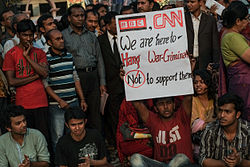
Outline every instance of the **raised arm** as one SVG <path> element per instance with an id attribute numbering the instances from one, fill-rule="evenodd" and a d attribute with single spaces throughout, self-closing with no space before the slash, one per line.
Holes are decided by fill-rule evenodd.
<path id="1" fill-rule="evenodd" d="M 135 108 L 139 114 L 140 116 L 140 117 L 144 123 L 146 123 L 149 117 L 149 112 L 150 112 L 143 102 L 144 101 L 133 101 L 132 103 Z"/>

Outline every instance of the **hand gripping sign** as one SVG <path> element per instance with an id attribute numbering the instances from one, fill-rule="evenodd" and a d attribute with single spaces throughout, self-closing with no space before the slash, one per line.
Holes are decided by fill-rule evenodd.
<path id="1" fill-rule="evenodd" d="M 175 96 L 189 94 L 193 94 L 193 87 L 191 75 L 191 69 L 189 59 L 186 53 L 187 47 L 187 39 L 184 15 L 184 11 L 183 8 L 175 8 L 175 9 L 127 15 L 121 15 L 116 17 L 118 41 L 118 46 L 122 63 L 125 65 L 124 69 L 126 72 L 124 80 L 126 99 L 127 101 L 135 100 L 162 97 Z"/>

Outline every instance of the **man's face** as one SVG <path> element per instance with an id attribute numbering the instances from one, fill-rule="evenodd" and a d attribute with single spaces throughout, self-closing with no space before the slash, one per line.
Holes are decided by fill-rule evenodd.
<path id="1" fill-rule="evenodd" d="M 53 30 L 55 31 L 52 31 L 50 38 L 50 40 L 48 42 L 49 45 L 56 50 L 60 50 L 60 51 L 64 49 L 64 43 L 63 36 L 61 32 L 57 30 Z"/>
<path id="2" fill-rule="evenodd" d="M 70 16 L 68 16 L 68 19 L 71 25 L 77 28 L 82 28 L 84 24 L 85 18 L 84 14 L 84 10 L 81 8 L 72 8 L 72 12 Z"/>
<path id="3" fill-rule="evenodd" d="M 237 112 L 235 109 L 235 105 L 232 103 L 227 103 L 229 104 L 225 104 L 219 107 L 218 118 L 221 126 L 226 127 L 227 127 L 235 123 L 240 116 L 240 112 Z"/>
<path id="4" fill-rule="evenodd" d="M 150 4 L 149 0 L 137 0 L 137 10 L 139 13 L 144 12 L 148 12 L 152 11 L 153 5 L 152 1 Z"/>
<path id="5" fill-rule="evenodd" d="M 70 129 L 72 137 L 73 136 L 74 136 L 78 137 L 82 135 L 83 135 L 83 134 L 85 130 L 85 125 L 87 121 L 83 119 L 70 119 L 67 125 L 66 123 L 66 126 Z"/>
<path id="6" fill-rule="evenodd" d="M 86 19 L 86 27 L 89 31 L 94 32 L 98 25 L 98 16 L 93 14 L 92 12 L 89 12 Z"/>
<path id="7" fill-rule="evenodd" d="M 21 135 L 22 135 L 26 134 L 27 130 L 27 123 L 24 115 L 19 115 L 21 116 L 11 117 L 10 116 L 11 126 L 10 128 L 7 128 L 8 131 L 14 134 Z"/>
<path id="8" fill-rule="evenodd" d="M 11 11 L 9 11 L 3 14 L 3 21 L 0 23 L 7 28 L 11 29 L 11 22 L 14 15 L 15 14 Z"/>
<path id="9" fill-rule="evenodd" d="M 110 24 L 107 24 L 107 28 L 110 34 L 111 33 L 112 35 L 116 35 L 117 33 L 116 26 L 116 22 L 114 18 L 113 19 L 112 17 L 111 22 Z"/>
<path id="10" fill-rule="evenodd" d="M 17 34 L 17 35 L 20 40 L 20 45 L 21 45 L 25 48 L 27 48 L 32 45 L 32 44 L 34 37 L 34 33 L 30 30 L 27 31 L 18 33 Z"/>
<path id="11" fill-rule="evenodd" d="M 98 12 L 100 16 L 101 17 L 106 15 L 107 13 L 107 11 L 105 7 L 100 7 L 98 10 Z"/>
<path id="12" fill-rule="evenodd" d="M 53 29 L 56 29 L 57 28 L 53 18 L 48 18 L 48 19 L 43 21 L 43 28 L 42 26 L 40 30 L 44 33 L 48 33 L 47 32 Z"/>
<path id="13" fill-rule="evenodd" d="M 201 5 L 201 1 L 203 0 L 197 1 L 199 0 L 188 0 L 187 2 L 187 6 L 190 12 L 193 13 L 194 13 L 200 10 Z"/>
<path id="14" fill-rule="evenodd" d="M 162 118 L 167 119 L 171 118 L 173 116 L 175 107 L 174 102 L 171 98 L 162 98 L 158 100 L 155 107 L 156 112 L 158 112 L 158 113 Z"/>

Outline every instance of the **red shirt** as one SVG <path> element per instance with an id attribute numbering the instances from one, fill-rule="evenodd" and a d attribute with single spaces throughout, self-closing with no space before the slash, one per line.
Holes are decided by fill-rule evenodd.
<path id="1" fill-rule="evenodd" d="M 191 142 L 191 135 L 190 120 L 182 106 L 177 110 L 179 111 L 175 112 L 172 119 L 168 121 L 163 121 L 159 115 L 150 111 L 149 116 L 146 125 L 150 130 L 154 143 L 154 159 L 159 161 L 162 162 L 168 163 L 176 154 L 181 153 L 185 154 L 190 160 L 193 163 L 192 147 Z"/>
<path id="2" fill-rule="evenodd" d="M 33 109 L 41 107 L 45 107 L 48 106 L 47 98 L 45 90 L 41 79 L 37 79 L 37 80 L 22 86 L 16 87 L 16 105 L 20 105 L 24 107 L 26 109 Z M 15 46 L 10 50 L 6 53 L 3 65 L 3 71 L 15 71 L 15 77 L 18 78 L 25 78 L 30 76 L 34 74 L 35 72 L 31 65 L 26 60 L 23 55 L 23 49 L 17 46 Z M 31 59 L 38 63 L 47 63 L 46 54 L 40 49 L 33 47 L 32 47 L 29 55 Z"/>

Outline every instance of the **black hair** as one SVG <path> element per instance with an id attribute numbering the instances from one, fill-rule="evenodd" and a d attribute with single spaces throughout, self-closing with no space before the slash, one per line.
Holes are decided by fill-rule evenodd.
<path id="1" fill-rule="evenodd" d="M 208 88 L 207 87 L 208 91 L 208 99 L 211 100 L 209 99 L 214 99 L 215 101 L 216 87 L 216 86 L 212 79 L 212 77 L 211 72 L 210 74 L 207 70 L 203 69 L 198 69 L 200 70 L 195 70 L 193 74 L 193 76 L 194 80 L 196 76 L 200 76 L 201 78 L 204 82 Z M 197 96 L 197 94 L 198 93 L 194 92 L 194 96 Z"/>
<path id="2" fill-rule="evenodd" d="M 16 33 L 16 31 L 14 25 L 18 23 L 18 17 L 22 15 L 26 15 L 22 13 L 17 13 L 19 14 L 15 14 L 12 19 L 11 24 L 12 32 Z"/>
<path id="3" fill-rule="evenodd" d="M 68 14 L 66 12 L 61 18 L 59 22 L 58 23 L 57 28 L 58 26 L 58 30 L 62 31 L 67 28 L 68 28 L 69 24 L 68 18 Z"/>
<path id="4" fill-rule="evenodd" d="M 71 107 L 67 109 L 66 110 L 66 111 L 64 115 L 65 121 L 68 125 L 68 122 L 72 119 L 86 119 L 87 117 L 86 113 L 82 111 L 79 107 Z"/>
<path id="5" fill-rule="evenodd" d="M 134 13 L 134 8 L 130 5 L 126 6 L 123 6 L 120 11 L 120 15 L 121 14 L 125 11 L 130 10 L 132 9 Z"/>
<path id="6" fill-rule="evenodd" d="M 173 97 L 169 97 L 155 98 L 153 100 L 153 105 L 156 106 L 156 105 L 159 100 L 166 99 L 171 99 L 173 103 L 174 101 L 174 97 L 172 96 Z"/>
<path id="7" fill-rule="evenodd" d="M 0 15 L 0 22 L 5 20 L 2 19 L 4 19 L 3 16 L 5 13 L 10 12 L 10 11 L 14 13 L 13 11 L 9 9 L 6 9 L 2 11 Z"/>
<path id="8" fill-rule="evenodd" d="M 88 10 L 86 10 L 85 13 L 85 18 L 86 20 L 89 13 L 93 13 L 93 15 L 98 17 L 98 21 L 99 19 L 99 13 L 92 9 Z"/>
<path id="9" fill-rule="evenodd" d="M 227 93 L 223 95 L 224 96 L 219 97 L 218 101 L 218 105 L 219 107 L 225 104 L 229 104 L 231 103 L 235 105 L 235 108 L 236 112 L 242 112 L 242 111 L 244 107 L 244 102 L 240 96 L 239 98 L 239 96 L 232 93 Z"/>
<path id="10" fill-rule="evenodd" d="M 72 9 L 75 8 L 80 8 L 85 12 L 84 8 L 79 4 L 74 4 L 68 8 L 67 12 L 68 16 L 71 16 L 72 12 Z"/>
<path id="11" fill-rule="evenodd" d="M 22 106 L 18 106 L 13 104 L 9 104 L 11 105 L 8 105 L 6 111 L 5 110 L 4 123 L 5 127 L 10 128 L 11 128 L 11 117 L 15 117 L 19 116 L 24 115 L 24 108 Z"/>
<path id="12" fill-rule="evenodd" d="M 98 4 L 94 6 L 94 11 L 95 9 L 97 13 L 99 9 L 103 7 L 105 8 L 107 12 L 109 11 L 108 8 L 108 6 L 103 4 Z"/>
<path id="13" fill-rule="evenodd" d="M 153 11 L 159 11 L 161 9 L 160 4 L 154 1 L 153 3 L 154 3 L 152 10 Z"/>
<path id="14" fill-rule="evenodd" d="M 105 25 L 110 24 L 112 19 L 115 19 L 115 15 L 116 16 L 119 14 L 116 12 L 110 11 L 112 12 L 108 12 L 104 17 L 104 19 Z"/>
<path id="15" fill-rule="evenodd" d="M 38 31 L 41 27 L 45 28 L 44 27 L 43 21 L 45 21 L 50 18 L 54 19 L 52 15 L 50 14 L 45 14 L 41 16 L 40 16 L 37 21 L 38 29 Z"/>
<path id="16" fill-rule="evenodd" d="M 222 15 L 223 21 L 223 23 L 222 21 L 224 27 L 228 28 L 232 28 L 235 24 L 237 19 L 240 18 L 238 19 L 242 20 L 248 15 L 248 11 L 247 7 L 243 2 L 239 1 L 234 1 L 225 9 L 224 10 Z"/>
<path id="17" fill-rule="evenodd" d="M 25 19 L 23 20 L 18 23 L 17 24 L 17 31 L 18 33 L 22 32 L 26 32 L 26 31 L 30 30 L 34 33 L 36 32 L 36 28 L 35 25 L 32 20 Z"/>

